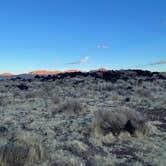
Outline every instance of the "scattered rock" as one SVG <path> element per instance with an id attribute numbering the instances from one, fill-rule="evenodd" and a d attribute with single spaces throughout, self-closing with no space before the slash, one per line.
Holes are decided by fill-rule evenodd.
<path id="1" fill-rule="evenodd" d="M 21 84 L 16 87 L 19 88 L 21 90 L 27 91 L 29 89 L 28 86 L 25 85 L 25 84 Z"/>

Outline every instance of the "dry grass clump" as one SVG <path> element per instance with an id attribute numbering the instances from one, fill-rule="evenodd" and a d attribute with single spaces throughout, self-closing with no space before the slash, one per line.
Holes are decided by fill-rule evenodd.
<path id="1" fill-rule="evenodd" d="M 23 144 L 21 145 L 22 144 L 13 143 L 9 143 L 1 147 L 0 152 L 0 158 L 1 166 L 22 166 L 24 165 L 26 161 L 25 161 L 28 155 L 28 148 L 27 146 Z"/>
<path id="2" fill-rule="evenodd" d="M 83 113 L 85 111 L 85 107 L 81 102 L 81 101 L 77 99 L 70 98 L 61 103 L 59 105 L 52 113 L 55 114 L 59 112 L 60 112 L 64 113 L 63 112 L 71 114 L 75 114 L 77 115 Z"/>
<path id="3" fill-rule="evenodd" d="M 23 166 L 27 164 L 33 163 L 43 160 L 45 157 L 45 155 L 39 139 L 37 135 L 33 134 L 33 135 L 27 132 L 23 132 L 23 133 L 17 135 L 8 143 L 7 144 L 0 147 L 0 160 L 1 166 Z"/>
<path id="4" fill-rule="evenodd" d="M 56 94 L 55 93 L 52 97 L 52 102 L 55 104 L 59 104 L 61 100 L 59 96 Z"/>
<path id="5" fill-rule="evenodd" d="M 153 99 L 153 97 L 152 93 L 150 89 L 146 89 L 142 87 L 140 89 L 140 86 L 137 90 L 136 88 L 136 94 L 140 97 L 144 98 Z"/>
<path id="6" fill-rule="evenodd" d="M 36 92 L 34 91 L 27 91 L 29 92 L 25 93 L 25 98 L 27 99 L 31 99 L 36 97 Z"/>
<path id="7" fill-rule="evenodd" d="M 105 136 L 106 135 L 111 133 L 115 136 L 119 136 L 120 134 L 124 132 L 128 132 L 131 136 L 138 136 L 138 130 L 140 134 L 141 133 L 143 134 L 141 135 L 145 135 L 149 132 L 148 131 L 146 123 L 147 122 L 144 116 L 138 112 L 134 111 L 125 110 L 123 111 L 113 111 L 103 110 L 99 110 L 95 115 L 95 119 L 93 125 L 93 130 L 94 130 Z"/>
<path id="8" fill-rule="evenodd" d="M 6 96 L 0 96 L 0 106 L 3 107 L 7 105 L 8 103 L 9 105 L 8 97 Z"/>
<path id="9" fill-rule="evenodd" d="M 105 82 L 103 83 L 104 82 L 97 84 L 96 89 L 100 91 L 109 91 L 113 90 L 113 86 L 111 82 Z"/>

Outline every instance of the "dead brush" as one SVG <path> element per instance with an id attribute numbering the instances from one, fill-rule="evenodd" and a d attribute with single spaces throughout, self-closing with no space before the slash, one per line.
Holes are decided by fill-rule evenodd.
<path id="1" fill-rule="evenodd" d="M 136 131 L 138 131 L 144 134 L 142 135 L 147 135 L 145 134 L 149 132 L 147 131 L 146 133 L 146 123 L 147 121 L 145 117 L 141 114 L 139 112 L 126 110 L 118 111 L 99 110 L 95 115 L 95 119 L 92 126 L 92 130 L 94 130 L 98 132 L 103 135 L 107 135 L 107 134 L 111 133 L 115 136 L 117 136 L 122 132 L 127 132 L 132 136 L 136 136 L 138 132 Z"/>
<path id="2" fill-rule="evenodd" d="M 66 100 L 58 105 L 56 109 L 52 112 L 54 116 L 56 113 L 66 113 L 71 114 L 78 115 L 84 112 L 85 111 L 85 107 L 81 102 L 81 101 L 77 99 L 70 98 Z"/>
<path id="3" fill-rule="evenodd" d="M 60 103 L 61 99 L 60 98 L 57 94 L 54 94 L 51 99 L 53 103 L 54 105 L 55 103 L 55 105 Z"/>
<path id="4" fill-rule="evenodd" d="M 40 141 L 37 135 L 31 135 L 30 133 L 24 132 L 15 136 L 14 136 L 13 140 L 8 143 L 7 144 L 0 147 L 0 165 L 3 166 L 23 166 L 29 164 L 30 164 L 41 161 L 42 160 L 45 158 L 45 154 L 43 149 L 40 143 Z"/>

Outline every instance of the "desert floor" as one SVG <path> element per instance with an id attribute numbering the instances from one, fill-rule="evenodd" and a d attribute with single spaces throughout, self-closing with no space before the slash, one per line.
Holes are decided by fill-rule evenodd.
<path id="1" fill-rule="evenodd" d="M 20 78 L 0 81 L 0 166 L 93 166 L 166 166 L 166 73 L 153 73 L 145 71 L 128 71 L 116 71 L 85 73 L 74 73 L 62 74 L 58 76 L 37 76 L 32 79 L 24 79 Z M 140 112 L 147 119 L 149 134 L 134 136 L 122 131 L 119 136 L 115 136 L 109 131 L 105 134 L 97 130 L 101 124 L 96 124 L 95 113 L 100 110 L 117 111 L 123 111 L 124 109 Z"/>

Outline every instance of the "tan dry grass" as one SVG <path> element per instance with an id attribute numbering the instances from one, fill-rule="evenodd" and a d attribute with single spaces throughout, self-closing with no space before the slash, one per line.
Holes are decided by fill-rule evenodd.
<path id="1" fill-rule="evenodd" d="M 32 163 L 43 160 L 45 158 L 45 154 L 40 142 L 38 135 L 29 133 L 30 132 L 22 132 L 14 136 L 14 139 L 5 145 L 0 148 L 0 160 L 1 166 L 24 166 L 25 164 Z"/>

